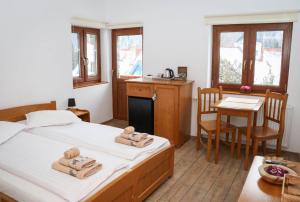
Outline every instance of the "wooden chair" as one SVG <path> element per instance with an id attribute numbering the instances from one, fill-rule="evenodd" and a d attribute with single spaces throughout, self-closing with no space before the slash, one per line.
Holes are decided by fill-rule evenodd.
<path id="1" fill-rule="evenodd" d="M 201 145 L 206 145 L 202 142 L 201 137 L 201 129 L 202 129 L 206 132 L 208 136 L 207 149 L 207 157 L 206 157 L 208 161 L 210 160 L 212 141 L 212 137 L 216 132 L 216 120 L 207 120 L 209 121 L 202 120 L 202 115 L 209 114 L 215 114 L 217 113 L 217 109 L 213 107 L 213 104 L 222 99 L 223 96 L 222 91 L 222 87 L 216 88 L 206 88 L 200 89 L 202 88 L 198 87 L 198 102 L 197 125 L 197 133 L 196 146 L 197 150 L 200 150 Z M 231 154 L 233 157 L 236 140 L 236 128 L 230 124 L 230 118 L 228 118 L 227 123 L 222 121 L 221 126 L 221 132 L 225 132 L 226 134 L 226 141 L 228 141 L 229 132 L 233 133 L 232 134 L 231 150 Z"/>
<path id="2" fill-rule="evenodd" d="M 271 92 L 268 89 L 266 92 L 264 108 L 264 119 L 263 126 L 258 126 L 253 129 L 252 137 L 253 155 L 254 157 L 257 153 L 259 140 L 262 142 L 263 152 L 265 155 L 266 151 L 266 141 L 268 140 L 277 139 L 276 148 L 276 155 L 279 156 L 281 155 L 281 147 L 284 130 L 285 124 L 285 116 L 288 94 L 283 94 Z M 241 155 L 240 151 L 241 149 L 241 145 L 242 135 L 246 133 L 245 128 L 238 128 L 238 157 L 239 159 Z M 273 129 L 268 126 L 269 121 L 279 124 L 279 129 L 277 130 Z"/>

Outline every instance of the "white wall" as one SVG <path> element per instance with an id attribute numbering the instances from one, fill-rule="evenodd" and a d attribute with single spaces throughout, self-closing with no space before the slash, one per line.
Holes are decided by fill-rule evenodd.
<path id="1" fill-rule="evenodd" d="M 104 21 L 105 17 L 105 10 L 103 1 L 99 0 L 30 0 L 23 1 L 10 0 L 1 0 L 0 13 L 0 97 L 0 108 L 4 108 L 26 104 L 45 102 L 56 100 L 59 108 L 66 108 L 67 104 L 67 98 L 75 96 L 78 107 L 89 109 L 92 113 L 91 116 L 93 122 L 102 122 L 111 119 L 112 115 L 111 83 L 105 84 L 73 90 L 72 77 L 71 42 L 71 28 L 70 21 L 71 17 L 78 17 L 94 19 Z M 103 54 L 102 59 L 103 79 L 108 81 L 110 64 L 107 59 L 107 54 Z M 107 34 L 102 30 L 102 49 L 105 49 L 105 43 L 107 43 Z"/>
<path id="2" fill-rule="evenodd" d="M 144 26 L 144 74 L 154 74 L 163 71 L 163 68 L 170 67 L 174 68 L 180 65 L 186 65 L 189 67 L 188 74 L 189 79 L 195 80 L 194 91 L 194 97 L 196 96 L 195 91 L 197 86 L 206 86 L 210 81 L 209 75 L 210 71 L 209 67 L 210 61 L 210 41 L 211 27 L 204 24 L 203 16 L 210 15 L 235 14 L 272 11 L 291 10 L 300 9 L 300 1 L 296 0 L 288 0 L 284 1 L 278 0 L 269 0 L 265 1 L 257 0 L 247 0 L 243 1 L 237 0 L 212 0 L 208 1 L 190 0 L 153 0 L 149 1 L 145 0 L 107 0 L 106 20 L 111 23 L 124 23 L 141 22 Z M 288 104 L 294 106 L 294 117 L 292 125 L 291 136 L 289 150 L 293 151 L 300 152 L 300 136 L 298 135 L 300 130 L 300 104 L 298 103 L 300 99 L 300 91 L 297 89 L 300 84 L 299 78 L 300 74 L 299 64 L 300 57 L 296 55 L 300 50 L 300 25 L 298 21 L 294 26 L 292 51 L 291 58 L 289 84 L 288 91 L 290 95 Z M 192 134 L 194 135 L 196 131 L 196 103 L 194 100 L 192 123 Z"/>

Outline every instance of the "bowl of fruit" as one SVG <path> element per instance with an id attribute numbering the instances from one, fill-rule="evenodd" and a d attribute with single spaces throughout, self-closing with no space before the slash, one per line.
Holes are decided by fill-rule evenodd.
<path id="1" fill-rule="evenodd" d="M 287 167 L 282 165 L 272 164 L 264 164 L 259 167 L 259 172 L 262 178 L 267 181 L 274 184 L 282 184 L 284 177 L 285 174 L 293 175 L 297 175 L 296 172 L 291 169 Z"/>

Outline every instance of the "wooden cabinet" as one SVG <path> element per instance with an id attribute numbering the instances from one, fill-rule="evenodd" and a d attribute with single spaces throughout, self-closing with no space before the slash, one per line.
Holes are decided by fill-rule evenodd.
<path id="1" fill-rule="evenodd" d="M 153 96 L 153 85 L 149 84 L 140 84 L 132 83 L 128 83 L 127 86 L 127 95 L 129 96 L 144 97 L 148 97 L 148 98 Z"/>
<path id="2" fill-rule="evenodd" d="M 127 81 L 127 96 L 143 97 L 148 98 L 154 97 L 154 134 L 169 139 L 171 143 L 178 147 L 180 146 L 190 138 L 191 116 L 192 93 L 192 89 L 193 81 L 159 81 L 148 79 L 132 79 Z"/>

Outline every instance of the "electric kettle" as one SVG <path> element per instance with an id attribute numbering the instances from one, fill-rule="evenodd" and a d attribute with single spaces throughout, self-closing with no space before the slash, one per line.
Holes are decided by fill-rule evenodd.
<path id="1" fill-rule="evenodd" d="M 165 71 L 164 78 L 169 78 L 170 79 L 174 78 L 175 74 L 174 76 L 174 71 L 172 69 L 168 68 L 166 68 Z"/>

